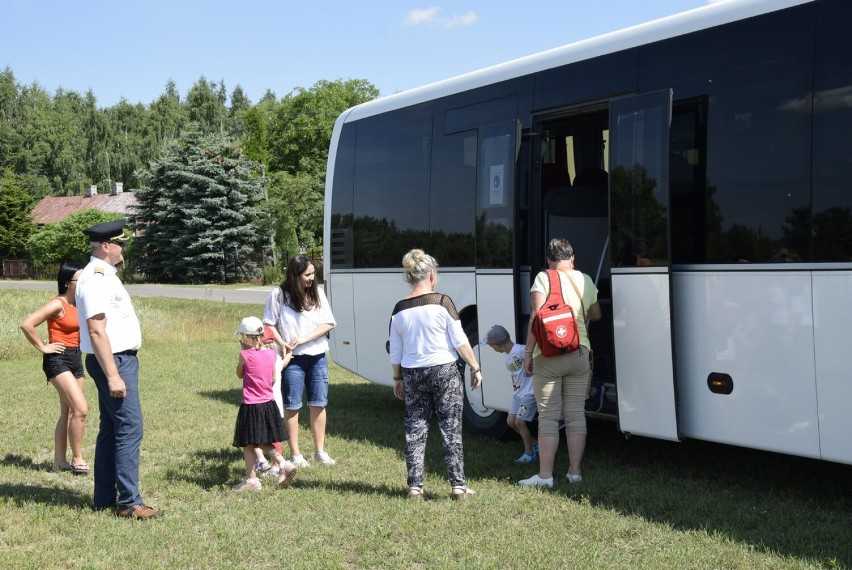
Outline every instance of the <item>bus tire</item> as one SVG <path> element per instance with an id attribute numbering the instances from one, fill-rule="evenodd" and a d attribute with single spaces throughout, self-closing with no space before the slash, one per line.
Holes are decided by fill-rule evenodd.
<path id="1" fill-rule="evenodd" d="M 507 421 L 507 413 L 491 409 L 482 410 L 476 409 L 471 405 L 468 396 L 468 391 L 469 387 L 466 388 L 464 396 L 464 401 L 463 416 L 465 427 L 468 431 L 478 435 L 481 435 L 500 440 L 504 440 L 509 439 L 514 432 L 508 428 Z"/>

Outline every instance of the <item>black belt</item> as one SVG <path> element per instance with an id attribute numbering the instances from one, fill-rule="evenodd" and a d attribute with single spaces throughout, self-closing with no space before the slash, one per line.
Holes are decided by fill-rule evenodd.
<path id="1" fill-rule="evenodd" d="M 138 350 L 126 350 L 119 352 L 113 354 L 115 355 L 119 355 L 136 356 L 138 352 Z"/>

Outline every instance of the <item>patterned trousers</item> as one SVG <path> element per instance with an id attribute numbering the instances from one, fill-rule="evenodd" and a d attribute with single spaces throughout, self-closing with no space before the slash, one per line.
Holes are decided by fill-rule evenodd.
<path id="1" fill-rule="evenodd" d="M 463 396 L 463 381 L 458 365 L 454 362 L 446 364 L 419 368 L 403 368 L 404 390 L 406 459 L 409 487 L 422 487 L 425 475 L 425 454 L 429 427 L 434 414 L 437 418 L 438 427 L 441 433 L 444 457 L 451 486 L 465 486 L 462 434 Z"/>

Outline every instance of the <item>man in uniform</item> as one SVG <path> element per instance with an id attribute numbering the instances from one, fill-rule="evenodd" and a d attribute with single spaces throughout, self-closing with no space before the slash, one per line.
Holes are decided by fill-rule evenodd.
<path id="1" fill-rule="evenodd" d="M 93 505 L 96 510 L 114 508 L 117 516 L 134 519 L 146 519 L 161 517 L 164 512 L 144 505 L 139 490 L 139 466 L 140 448 L 143 435 L 143 423 L 139 397 L 138 367 L 137 352 L 141 346 L 141 328 L 128 293 L 116 273 L 115 267 L 124 261 L 123 256 L 125 219 L 95 225 L 82 232 L 88 236 L 91 247 L 91 258 L 79 277 L 75 294 L 79 318 L 81 350 L 86 353 L 86 369 L 97 387 L 100 413 L 100 423 L 95 452 Z"/>

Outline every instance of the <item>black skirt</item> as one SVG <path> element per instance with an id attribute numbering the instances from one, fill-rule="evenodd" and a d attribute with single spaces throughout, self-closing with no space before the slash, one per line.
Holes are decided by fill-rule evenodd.
<path id="1" fill-rule="evenodd" d="M 274 400 L 260 404 L 241 404 L 239 410 L 235 429 L 233 445 L 240 448 L 251 445 L 266 444 L 283 441 L 285 437 L 282 418 Z"/>

